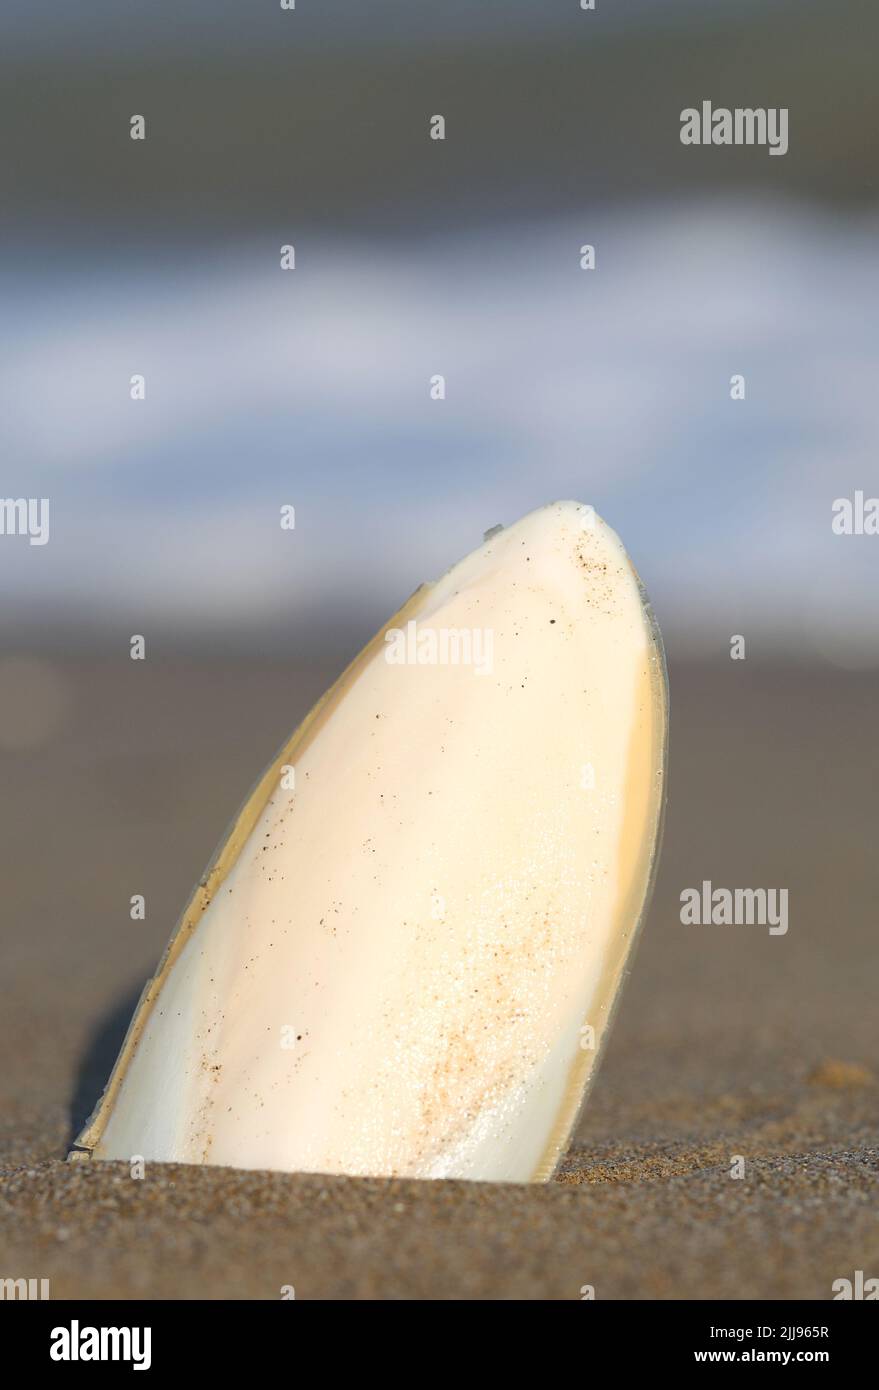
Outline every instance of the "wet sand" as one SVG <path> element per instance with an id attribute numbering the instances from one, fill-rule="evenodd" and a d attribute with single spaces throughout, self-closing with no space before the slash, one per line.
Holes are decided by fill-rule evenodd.
<path id="1" fill-rule="evenodd" d="M 877 1053 L 877 923 L 876 676 L 731 663 L 714 669 L 672 664 L 672 756 L 666 841 L 656 896 L 600 1076 L 557 1180 L 543 1187 L 350 1179 L 150 1165 L 142 1182 L 130 1179 L 126 1165 L 63 1162 L 68 1142 L 98 1097 L 141 986 L 153 968 L 194 879 L 258 771 L 338 668 L 301 670 L 281 663 L 154 659 L 143 664 L 58 651 L 55 721 L 32 746 L 2 752 L 3 969 L 0 995 L 0 1277 L 49 1277 L 53 1297 L 276 1298 L 291 1283 L 298 1298 L 578 1298 L 588 1284 L 599 1298 L 830 1298 L 834 1278 L 879 1274 L 879 1057 Z M 788 887 L 790 931 L 773 937 L 765 926 L 682 926 L 678 894 L 707 880 L 724 887 Z M 147 897 L 146 922 L 130 921 L 127 900 L 138 891 Z M 744 1158 L 744 1177 L 730 1176 L 736 1157 Z"/>

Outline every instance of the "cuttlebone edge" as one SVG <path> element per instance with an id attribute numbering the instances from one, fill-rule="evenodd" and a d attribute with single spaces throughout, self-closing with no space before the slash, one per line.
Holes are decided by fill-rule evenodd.
<path id="1" fill-rule="evenodd" d="M 616 982 L 608 1015 L 601 1032 L 599 1044 L 593 1053 L 580 1053 L 571 1065 L 562 1105 L 553 1131 L 530 1181 L 543 1182 L 551 1180 L 556 1173 L 589 1099 L 616 1018 L 624 988 L 633 966 L 636 946 L 649 911 L 655 886 L 665 829 L 669 734 L 669 688 L 665 647 L 652 605 L 641 577 L 612 528 L 603 523 L 618 544 L 636 581 L 648 632 L 651 654 L 656 660 L 659 677 L 655 698 L 652 703 L 653 723 L 652 733 L 661 748 L 660 781 L 661 788 L 652 837 L 652 851 L 640 907 Z"/>

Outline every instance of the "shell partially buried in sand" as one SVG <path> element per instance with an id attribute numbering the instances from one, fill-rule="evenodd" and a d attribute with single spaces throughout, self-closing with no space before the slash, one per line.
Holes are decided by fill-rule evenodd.
<path id="1" fill-rule="evenodd" d="M 435 584 L 422 586 L 319 702 L 257 784 L 187 906 L 154 979 L 147 986 L 100 1104 L 78 1140 L 77 1156 L 220 1164 L 245 1168 L 527 1181 L 549 1178 L 563 1152 L 593 1073 L 649 896 L 661 832 L 667 735 L 666 677 L 660 638 L 640 582 L 617 536 L 587 507 L 569 501 L 542 508 L 487 540 Z"/>

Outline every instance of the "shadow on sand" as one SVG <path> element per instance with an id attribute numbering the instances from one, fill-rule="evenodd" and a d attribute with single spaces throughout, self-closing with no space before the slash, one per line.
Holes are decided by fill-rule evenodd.
<path id="1" fill-rule="evenodd" d="M 136 986 L 128 990 L 97 1024 L 78 1064 L 69 1115 L 70 1126 L 67 1138 L 67 1149 L 71 1147 L 97 1104 L 110 1075 L 141 994 L 145 980 L 141 980 Z"/>

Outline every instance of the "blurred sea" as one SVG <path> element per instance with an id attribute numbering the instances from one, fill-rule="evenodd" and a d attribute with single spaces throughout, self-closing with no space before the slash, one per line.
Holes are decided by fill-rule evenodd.
<path id="1" fill-rule="evenodd" d="M 388 615 L 421 579 L 435 577 L 480 540 L 485 529 L 560 496 L 592 502 L 622 534 L 675 641 L 705 655 L 722 655 L 732 632 L 746 632 L 767 648 L 860 664 L 878 660 L 876 544 L 831 533 L 831 503 L 856 488 L 879 493 L 879 350 L 872 313 L 879 288 L 875 214 L 843 218 L 797 205 L 736 199 L 664 204 L 420 238 L 416 244 L 310 234 L 297 243 L 297 270 L 283 273 L 268 237 L 133 264 L 121 257 L 60 257 L 27 275 L 7 270 L 0 280 L 0 402 L 7 494 L 51 499 L 51 544 L 39 548 L 9 537 L 0 552 L 5 614 L 113 621 L 236 631 Z M 586 240 L 596 245 L 596 270 L 581 271 L 578 250 Z M 431 401 L 428 382 L 435 372 L 447 377 L 447 399 Z M 296 506 L 296 532 L 280 530 L 279 508 Z M 129 399 L 131 373 L 146 377 L 146 400 Z M 746 400 L 730 400 L 730 376 L 745 376 Z"/>

